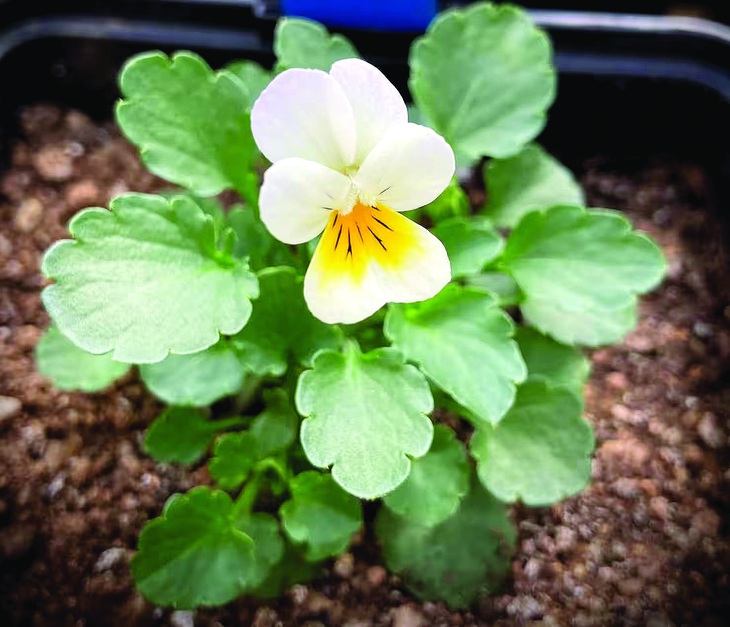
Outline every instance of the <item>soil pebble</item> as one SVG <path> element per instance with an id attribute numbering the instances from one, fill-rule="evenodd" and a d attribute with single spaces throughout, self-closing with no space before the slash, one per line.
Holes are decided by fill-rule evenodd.
<path id="1" fill-rule="evenodd" d="M 0 396 L 0 424 L 6 421 L 20 413 L 22 407 L 22 403 L 19 399 L 7 396 Z"/>

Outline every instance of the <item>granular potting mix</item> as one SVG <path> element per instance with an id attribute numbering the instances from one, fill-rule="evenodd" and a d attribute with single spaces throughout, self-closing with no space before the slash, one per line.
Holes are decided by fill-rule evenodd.
<path id="1" fill-rule="evenodd" d="M 369 526 L 356 538 L 351 550 L 330 563 L 310 585 L 296 585 L 275 601 L 242 600 L 218 609 L 174 613 L 153 608 L 135 591 L 127 568 L 142 525 L 158 514 L 169 495 L 209 481 L 205 465 L 191 469 L 154 463 L 140 448 L 144 432 L 161 408 L 131 372 L 102 394 L 61 393 L 35 371 L 33 348 L 49 321 L 38 296 L 45 283 L 38 270 L 43 253 L 52 242 L 66 236 L 66 221 L 81 207 L 106 204 L 110 197 L 128 190 L 148 192 L 166 187 L 142 167 L 134 150 L 111 124 L 96 124 L 80 113 L 42 104 L 22 111 L 22 138 L 14 145 L 11 168 L 2 178 L 0 208 L 0 621 L 2 625 L 74 626 L 213 625 L 319 625 L 422 627 L 430 625 L 644 625 L 653 627 L 725 625 L 730 611 L 729 485 L 727 424 L 730 401 L 730 345 L 729 268 L 721 219 L 713 213 L 709 180 L 697 164 L 650 157 L 627 162 L 604 156 L 574 161 L 590 205 L 620 209 L 661 245 L 670 267 L 664 285 L 642 300 L 639 326 L 619 345 L 591 352 L 592 374 L 585 390 L 586 414 L 598 436 L 591 485 L 580 495 L 547 509 L 514 508 L 519 537 L 511 574 L 500 594 L 483 600 L 470 612 L 450 612 L 442 603 L 418 602 L 383 568 L 376 541 Z M 456 416 L 441 416 L 467 438 L 470 431 Z M 365 519 L 371 523 L 375 507 L 368 507 Z"/>

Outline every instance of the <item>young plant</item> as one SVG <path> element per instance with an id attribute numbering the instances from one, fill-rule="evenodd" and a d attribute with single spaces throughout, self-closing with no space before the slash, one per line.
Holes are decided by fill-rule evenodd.
<path id="1" fill-rule="evenodd" d="M 585 208 L 580 188 L 569 172 L 535 143 L 555 94 L 556 79 L 549 40 L 519 8 L 483 3 L 441 14 L 410 50 L 411 120 L 401 95 L 375 67 L 359 59 L 352 43 L 312 22 L 282 18 L 275 32 L 275 72 L 243 60 L 215 73 L 194 53 L 147 53 L 131 59 L 121 72 L 117 121 L 151 171 L 184 189 L 164 194 L 124 194 L 102 208 L 84 209 L 68 225 L 72 238 L 55 244 L 46 254 L 42 270 L 53 282 L 42 295 L 54 324 L 37 349 L 39 369 L 64 389 L 100 390 L 135 364 L 150 391 L 169 405 L 146 432 L 145 449 L 162 463 L 207 464 L 213 484 L 172 496 L 162 513 L 143 529 L 131 569 L 139 590 L 154 604 L 183 608 L 226 603 L 241 594 L 270 596 L 317 573 L 317 564 L 342 552 L 363 523 L 360 499 L 383 499 L 374 525 L 387 563 L 415 594 L 467 608 L 484 590 L 495 590 L 508 565 L 516 534 L 506 514 L 509 503 L 545 506 L 579 492 L 589 480 L 594 433 L 580 413 L 589 363 L 579 350 L 620 340 L 636 322 L 637 296 L 658 285 L 666 268 L 659 249 L 617 212 Z M 473 207 L 453 172 L 483 163 L 487 203 Z M 431 416 L 436 405 L 463 418 L 457 431 Z M 227 189 L 238 192 L 242 203 L 224 208 L 214 197 Z"/>

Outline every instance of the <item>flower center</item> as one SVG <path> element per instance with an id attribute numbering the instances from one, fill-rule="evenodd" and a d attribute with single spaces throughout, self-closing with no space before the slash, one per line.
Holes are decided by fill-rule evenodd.
<path id="1" fill-rule="evenodd" d="M 344 174 L 350 178 L 350 187 L 342 204 L 343 205 L 336 210 L 343 216 L 349 215 L 358 204 L 370 207 L 375 207 L 377 203 L 375 195 L 369 194 L 362 189 L 353 181 L 353 177 L 357 172 L 358 168 L 355 166 L 350 166 L 344 170 Z"/>
<path id="2" fill-rule="evenodd" d="M 347 275 L 357 282 L 364 278 L 368 264 L 374 260 L 380 267 L 396 267 L 402 263 L 408 252 L 416 243 L 414 234 L 408 219 L 382 205 L 367 205 L 357 200 L 347 213 L 341 210 L 333 211 L 318 246 L 316 255 L 318 264 L 322 265 L 322 271 L 331 276 Z"/>

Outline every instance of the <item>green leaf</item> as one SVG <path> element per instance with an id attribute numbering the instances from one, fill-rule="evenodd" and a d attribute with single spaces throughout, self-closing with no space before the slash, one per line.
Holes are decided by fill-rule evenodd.
<path id="1" fill-rule="evenodd" d="M 426 34 L 415 42 L 411 49 L 409 61 L 411 71 L 410 90 L 418 107 L 458 153 L 463 153 L 475 161 L 484 156 L 503 158 L 512 156 L 540 133 L 546 121 L 546 111 L 554 99 L 556 86 L 556 71 L 552 64 L 552 49 L 547 35 L 535 26 L 525 11 L 514 6 L 479 3 L 469 8 L 445 11 L 431 23 Z"/>
<path id="2" fill-rule="evenodd" d="M 524 215 L 532 211 L 562 204 L 584 205 L 584 196 L 582 190 L 570 171 L 536 144 L 530 144 L 515 156 L 505 159 L 495 159 L 489 162 L 484 171 L 487 191 L 487 204 L 484 212 L 497 226 L 514 228 Z"/>
<path id="3" fill-rule="evenodd" d="M 266 266 L 265 261 L 267 255 L 273 244 L 273 238 L 251 208 L 244 206 L 235 206 L 227 216 L 227 222 L 237 235 L 237 241 L 234 250 L 234 254 L 239 257 L 248 257 L 249 264 L 254 271 L 262 269 Z"/>
<path id="4" fill-rule="evenodd" d="M 494 296 L 501 307 L 508 307 L 519 304 L 522 298 L 519 288 L 512 276 L 503 272 L 498 272 L 486 271 L 481 273 L 467 276 L 464 281 L 465 285 L 479 289 L 488 292 Z"/>
<path id="5" fill-rule="evenodd" d="M 452 277 L 457 278 L 479 273 L 486 264 L 496 258 L 504 247 L 504 241 L 488 222 L 473 218 L 456 217 L 444 221 L 438 224 L 432 231 L 443 243 L 447 251 L 451 263 Z"/>
<path id="6" fill-rule="evenodd" d="M 229 72 L 238 78 L 244 86 L 246 90 L 246 97 L 247 109 L 250 110 L 256 100 L 272 79 L 271 73 L 263 68 L 256 62 L 246 60 L 233 62 L 224 68 Z"/>
<path id="7" fill-rule="evenodd" d="M 255 594 L 275 570 L 279 568 L 282 561 L 285 557 L 286 546 L 281 534 L 277 520 L 271 515 L 263 513 L 256 513 L 251 515 L 247 515 L 237 520 L 236 527 L 250 537 L 254 543 L 254 566 L 248 571 L 249 579 L 247 590 Z"/>
<path id="8" fill-rule="evenodd" d="M 295 261 L 290 249 L 287 245 L 275 240 L 251 208 L 238 205 L 232 208 L 227 217 L 227 223 L 237 235 L 237 241 L 234 250 L 234 255 L 241 257 L 247 257 L 251 268 L 258 271 L 272 265 L 294 265 Z"/>
<path id="9" fill-rule="evenodd" d="M 560 303 L 533 299 L 526 310 L 523 304 L 523 313 L 527 321 L 563 342 L 593 347 L 618 342 L 632 329 L 636 326 L 638 319 L 637 303 L 634 298 L 626 308 L 609 311 L 593 305 L 585 305 L 581 310 L 568 310 Z"/>
<path id="10" fill-rule="evenodd" d="M 260 458 L 265 458 L 285 450 L 291 446 L 296 438 L 299 425 L 299 418 L 294 410 L 287 394 L 282 389 L 264 390 L 264 398 L 265 410 L 254 419 L 249 429 L 250 433 L 256 440 Z"/>
<path id="11" fill-rule="evenodd" d="M 576 349 L 559 343 L 529 327 L 519 326 L 516 331 L 515 338 L 525 361 L 530 378 L 541 378 L 554 387 L 563 387 L 575 393 L 582 399 L 582 387 L 588 377 L 590 370 L 590 363 L 583 353 Z"/>
<path id="12" fill-rule="evenodd" d="M 160 191 L 158 194 L 170 202 L 177 197 L 184 197 L 188 198 L 196 204 L 206 216 L 210 216 L 212 218 L 215 231 L 216 242 L 233 236 L 228 234 L 227 212 L 217 197 L 212 197 L 204 198 L 193 193 L 176 187 L 169 189 Z M 234 246 L 234 254 L 239 245 L 237 240 Z"/>
<path id="13" fill-rule="evenodd" d="M 222 339 L 215 345 L 203 351 L 188 355 L 170 355 L 161 362 L 153 364 L 145 364 L 140 367 L 140 374 L 145 384 L 154 395 L 167 403 L 184 406 L 206 406 L 226 396 L 234 394 L 241 388 L 246 371 L 240 362 L 236 353 L 227 340 Z"/>
<path id="14" fill-rule="evenodd" d="M 525 296 L 521 311 L 532 326 L 566 344 L 582 344 L 592 346 L 618 341 L 633 326 L 636 294 L 647 292 L 660 282 L 665 272 L 665 261 L 659 248 L 645 235 L 632 231 L 630 222 L 623 216 L 606 210 L 587 210 L 579 207 L 557 206 L 544 211 L 527 214 L 510 235 L 501 262 L 501 267 L 512 275 Z"/>
<path id="15" fill-rule="evenodd" d="M 433 124 L 427 117 L 422 110 L 417 107 L 414 103 L 407 104 L 408 121 L 412 123 L 427 127 L 435 130 Z"/>
<path id="16" fill-rule="evenodd" d="M 402 576 L 408 588 L 421 598 L 443 600 L 451 607 L 464 609 L 470 606 L 482 591 L 495 591 L 511 565 L 509 557 L 515 542 L 515 532 L 508 519 L 505 507 L 474 482 L 471 492 L 462 502 L 456 513 L 437 526 L 427 527 L 409 519 L 399 517 L 386 508 L 381 508 L 376 521 L 376 532 L 383 546 L 384 558 L 389 569 Z"/>
<path id="17" fill-rule="evenodd" d="M 279 69 L 298 68 L 309 68 L 329 71 L 333 63 L 342 59 L 360 57 L 350 41 L 340 34 L 330 35 L 324 26 L 316 22 L 304 19 L 286 17 L 278 20 L 274 35 L 274 51 L 278 60 Z"/>
<path id="18" fill-rule="evenodd" d="M 209 422 L 202 413 L 194 409 L 181 407 L 169 407 L 152 424 L 146 434 L 144 444 L 145 451 L 158 461 L 191 464 L 199 460 L 207 449 L 216 432 L 241 424 L 241 419 L 231 419 Z"/>
<path id="19" fill-rule="evenodd" d="M 110 355 L 93 355 L 79 348 L 58 331 L 55 326 L 51 326 L 44 334 L 35 349 L 35 354 L 38 371 L 52 382 L 55 387 L 61 390 L 79 390 L 85 392 L 96 392 L 104 389 L 129 370 L 130 365 L 112 360 Z"/>
<path id="20" fill-rule="evenodd" d="M 509 408 L 514 400 L 516 385 L 525 379 L 527 372 L 518 348 L 512 337 L 514 326 L 510 318 L 499 308 L 491 295 L 472 288 L 465 288 L 451 284 L 430 300 L 422 303 L 390 306 L 385 320 L 384 331 L 389 340 L 402 351 L 408 360 L 416 362 L 429 378 L 482 421 L 497 423 Z"/>
<path id="21" fill-rule="evenodd" d="M 471 440 L 471 451 L 478 463 L 478 475 L 483 485 L 498 498 L 506 502 L 520 500 L 531 507 L 551 504 L 581 491 L 589 481 L 591 470 L 591 456 L 594 446 L 593 428 L 581 417 L 582 402 L 568 390 L 551 386 L 542 380 L 530 380 L 519 388 L 514 406 L 496 427 L 480 426 Z"/>
<path id="22" fill-rule="evenodd" d="M 352 535 L 362 526 L 362 513 L 359 501 L 337 485 L 331 475 L 312 471 L 306 471 L 296 476 L 290 483 L 291 499 L 285 502 L 279 510 L 284 529 L 293 543 L 304 545 L 304 555 L 308 561 L 317 561 L 340 554 L 349 545 Z"/>
<path id="23" fill-rule="evenodd" d="M 394 491 L 384 497 L 384 503 L 394 513 L 415 523 L 430 527 L 437 525 L 455 513 L 464 495 L 468 492 L 470 470 L 466 453 L 462 444 L 457 440 L 453 431 L 446 426 L 437 424 L 434 429 L 434 439 L 430 450 L 425 456 L 412 462 L 412 469 L 407 479 Z"/>
<path id="24" fill-rule="evenodd" d="M 143 161 L 154 174 L 187 188 L 203 196 L 213 196 L 230 187 L 244 192 L 249 186 L 254 175 L 249 169 L 257 152 L 251 131 L 247 104 L 250 97 L 241 82 L 229 72 L 213 72 L 202 58 L 190 52 L 178 52 L 171 58 L 159 51 L 137 55 L 129 60 L 121 71 L 119 83 L 124 98 L 116 106 L 116 119 L 123 132 L 140 150 Z"/>
<path id="25" fill-rule="evenodd" d="M 284 592 L 296 584 L 308 582 L 318 575 L 322 570 L 321 564 L 310 562 L 304 559 L 300 552 L 295 549 L 290 542 L 285 541 L 283 557 L 276 565 L 271 568 L 268 576 L 265 581 L 258 585 L 253 594 L 258 598 L 271 599 L 282 596 Z"/>
<path id="26" fill-rule="evenodd" d="M 222 605 L 258 583 L 259 570 L 251 537 L 236 527 L 233 514 L 233 503 L 226 493 L 199 486 L 169 504 L 163 515 L 147 524 L 140 535 L 138 551 L 131 561 L 131 571 L 137 587 L 146 598 L 156 605 L 190 609 L 203 605 Z"/>
<path id="27" fill-rule="evenodd" d="M 437 223 L 447 219 L 462 216 L 468 216 L 470 212 L 470 205 L 468 197 L 457 180 L 455 178 L 444 191 L 433 201 L 420 210 L 430 217 L 433 222 Z"/>
<path id="28" fill-rule="evenodd" d="M 421 457 L 429 450 L 434 429 L 427 415 L 433 408 L 433 401 L 427 380 L 417 369 L 404 363 L 401 355 L 393 349 L 384 348 L 363 354 L 351 345 L 345 355 L 325 350 L 316 356 L 312 370 L 306 371 L 300 376 L 296 393 L 297 410 L 304 416 L 300 437 L 305 453 L 312 464 L 321 468 L 331 466 L 333 478 L 348 492 L 361 498 L 372 499 L 382 496 L 393 490 L 407 478 L 411 465 L 409 457 Z"/>
<path id="29" fill-rule="evenodd" d="M 265 269 L 259 273 L 260 295 L 250 320 L 243 330 L 231 339 L 239 352 L 242 363 L 253 372 L 260 375 L 270 374 L 278 377 L 286 371 L 290 354 L 303 365 L 309 365 L 315 352 L 324 348 L 333 348 L 339 346 L 339 338 L 334 327 L 325 324 L 313 317 L 304 300 L 302 281 L 294 269 L 287 267 Z"/>
<path id="30" fill-rule="evenodd" d="M 214 455 L 209 463 L 209 470 L 212 477 L 223 490 L 233 490 L 240 486 L 246 479 L 259 456 L 256 438 L 248 432 L 224 434 L 217 439 L 214 450 Z"/>
<path id="31" fill-rule="evenodd" d="M 168 200 L 168 201 L 180 196 L 184 196 L 194 201 L 204 213 L 212 218 L 216 229 L 216 235 L 219 236 L 225 231 L 226 223 L 226 211 L 216 197 L 204 198 L 196 195 L 191 192 L 183 193 L 178 189 L 160 192 L 160 195 Z"/>
<path id="32" fill-rule="evenodd" d="M 44 256 L 42 272 L 57 283 L 44 289 L 42 296 L 46 308 L 61 332 L 82 349 L 95 354 L 112 353 L 113 360 L 131 363 L 152 363 L 162 361 L 169 353 L 188 354 L 204 350 L 217 342 L 220 334 L 235 334 L 246 324 L 252 309 L 250 300 L 258 295 L 257 280 L 244 261 L 234 260 L 230 253 L 234 237 L 230 230 L 216 239 L 214 224 L 191 199 L 183 196 L 168 200 L 156 195 L 127 194 L 112 200 L 109 211 L 99 208 L 86 209 L 75 216 L 68 227 L 75 240 L 63 240 L 53 245 Z"/>

